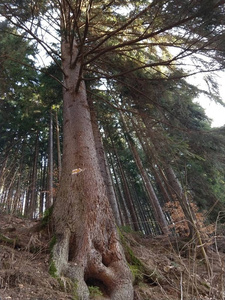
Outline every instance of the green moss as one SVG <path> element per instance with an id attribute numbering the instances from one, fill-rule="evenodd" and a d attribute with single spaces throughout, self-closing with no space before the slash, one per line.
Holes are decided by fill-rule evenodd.
<path id="1" fill-rule="evenodd" d="M 126 233 L 131 233 L 135 231 L 129 226 L 122 226 L 121 225 L 120 230 Z"/>
<path id="2" fill-rule="evenodd" d="M 91 299 L 93 297 L 99 296 L 103 296 L 103 294 L 98 286 L 88 286 L 89 291 Z"/>
<path id="3" fill-rule="evenodd" d="M 78 282 L 77 279 L 74 283 L 73 288 L 73 300 L 79 300 L 78 289 Z"/>
<path id="4" fill-rule="evenodd" d="M 46 227 L 49 223 L 50 222 L 53 211 L 53 206 L 52 206 L 44 212 L 44 215 L 41 222 L 41 227 L 42 229 Z"/>
<path id="5" fill-rule="evenodd" d="M 6 236 L 2 234 L 0 234 L 0 242 L 1 242 L 13 247 L 14 249 L 15 247 L 18 243 L 18 238 L 13 239 L 9 238 Z"/>
<path id="6" fill-rule="evenodd" d="M 50 253 L 50 257 L 49 274 L 54 278 L 56 278 L 62 291 L 67 292 L 72 294 L 73 300 L 79 300 L 78 291 L 77 293 L 78 287 L 78 281 L 73 282 L 68 278 L 59 276 L 57 270 L 53 257 L 53 248 L 55 245 L 57 241 L 57 239 L 55 235 L 54 234 L 49 244 Z"/>
<path id="7" fill-rule="evenodd" d="M 127 259 L 129 264 L 134 265 L 141 267 L 143 267 L 143 265 L 141 261 L 136 257 L 131 248 L 126 241 L 125 237 L 120 229 L 119 232 L 120 239 L 122 243 L 125 253 Z"/>
<path id="8" fill-rule="evenodd" d="M 138 284 L 138 283 L 143 281 L 143 273 L 139 266 L 133 265 L 128 264 L 133 276 L 134 280 L 134 284 Z"/>
<path id="9" fill-rule="evenodd" d="M 59 284 L 61 290 L 63 291 L 67 290 L 65 288 L 65 285 L 63 281 L 60 277 L 56 277 L 57 280 Z"/>
<path id="10" fill-rule="evenodd" d="M 157 270 L 152 270 L 138 259 L 131 248 L 128 244 L 125 237 L 120 229 L 119 230 L 119 234 L 121 242 L 122 243 L 126 258 L 130 269 L 134 279 L 134 284 L 140 284 L 140 283 L 145 280 L 153 282 L 151 283 L 156 283 L 160 281 L 161 277 Z"/>
<path id="11" fill-rule="evenodd" d="M 57 240 L 55 235 L 54 234 L 49 244 L 50 256 L 50 260 L 49 273 L 52 277 L 56 278 L 58 277 L 57 273 L 57 269 L 55 265 L 55 263 L 53 259 L 53 253 L 52 253 L 54 245 L 56 244 Z"/>
<path id="12" fill-rule="evenodd" d="M 212 288 L 211 287 L 209 283 L 205 281 L 204 282 L 203 280 L 202 285 L 208 289 Z"/>
<path id="13" fill-rule="evenodd" d="M 49 273 L 52 277 L 57 278 L 58 277 L 57 272 L 57 268 L 56 267 L 53 259 L 50 260 Z"/>
<path id="14" fill-rule="evenodd" d="M 15 240 L 13 239 L 11 239 L 1 234 L 0 235 L 0 242 L 5 242 L 5 243 L 13 245 L 15 242 Z"/>
<path id="15" fill-rule="evenodd" d="M 120 229 L 119 228 L 119 233 L 120 239 L 122 243 L 125 253 L 126 258 L 128 262 L 128 265 L 130 269 L 134 279 L 134 284 L 136 284 L 142 281 L 143 279 L 143 274 L 145 270 L 145 268 L 143 264 L 135 255 L 131 248 L 126 241 L 125 237 Z"/>
<path id="16" fill-rule="evenodd" d="M 51 253 L 53 249 L 53 248 L 55 245 L 57 241 L 57 240 L 55 235 L 54 234 L 49 243 L 49 249 Z"/>

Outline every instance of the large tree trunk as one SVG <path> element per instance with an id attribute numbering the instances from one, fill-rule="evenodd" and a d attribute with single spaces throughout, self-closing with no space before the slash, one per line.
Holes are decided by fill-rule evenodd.
<path id="1" fill-rule="evenodd" d="M 117 232 L 111 209 L 106 195 L 104 185 L 98 163 L 86 94 L 85 84 L 82 80 L 76 90 L 80 67 L 79 63 L 73 64 L 77 57 L 77 47 L 73 41 L 73 46 L 70 42 L 63 41 L 62 46 L 62 63 L 64 74 L 64 132 L 63 151 L 62 172 L 59 190 L 54 207 L 53 214 L 56 236 L 56 243 L 53 249 L 53 255 L 52 264 L 54 263 L 58 275 L 69 277 L 73 280 L 76 288 L 76 293 L 77 299 L 89 300 L 89 293 L 87 285 L 97 285 L 108 298 L 115 300 L 133 299 L 133 293 L 131 273 L 127 265 Z"/>

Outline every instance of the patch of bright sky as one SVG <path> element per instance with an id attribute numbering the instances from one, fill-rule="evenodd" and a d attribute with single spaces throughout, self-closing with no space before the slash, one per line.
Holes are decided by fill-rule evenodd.
<path id="1" fill-rule="evenodd" d="M 195 102 L 200 104 L 205 110 L 206 115 L 212 120 L 212 122 L 211 126 L 214 127 L 220 127 L 225 125 L 225 106 L 224 106 L 219 103 L 217 103 L 211 99 L 210 99 L 205 95 L 202 94 L 200 97 L 194 100 Z M 225 72 L 220 71 L 220 72 L 215 73 L 217 74 L 217 82 L 219 86 L 219 90 L 221 99 L 224 103 L 225 105 L 225 84 L 224 86 L 225 78 Z M 190 77 L 187 81 L 192 84 L 202 89 L 206 88 L 205 84 L 206 85 L 203 81 L 201 74 L 198 75 Z"/>
<path id="2" fill-rule="evenodd" d="M 225 84 L 224 86 L 225 78 L 225 71 L 216 71 L 211 71 L 212 76 L 216 76 L 217 83 L 219 87 L 220 98 L 224 104 L 224 106 L 216 102 L 205 95 L 201 94 L 198 98 L 194 99 L 194 102 L 198 103 L 204 108 L 206 115 L 212 120 L 211 127 L 220 127 L 225 125 Z M 186 81 L 191 84 L 199 88 L 199 89 L 207 91 L 208 89 L 206 82 L 204 80 L 205 73 L 198 73 L 198 74 L 187 77 Z M 181 62 L 183 70 L 190 70 L 190 73 L 194 73 L 198 70 L 192 62 L 191 58 L 187 57 L 188 58 L 182 58 L 182 62 Z M 172 47 L 168 50 L 175 56 L 179 54 L 180 50 Z M 213 59 L 210 63 L 210 58 L 208 58 L 209 68 L 212 63 L 212 70 L 213 70 Z M 201 56 L 195 55 L 196 63 Z M 211 74 L 209 69 L 207 74 L 207 75 Z"/>

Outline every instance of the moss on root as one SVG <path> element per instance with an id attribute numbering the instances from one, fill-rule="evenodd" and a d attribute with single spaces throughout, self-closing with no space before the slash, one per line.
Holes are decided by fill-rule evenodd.
<path id="1" fill-rule="evenodd" d="M 88 288 L 90 295 L 91 300 L 92 298 L 96 298 L 98 296 L 103 296 L 103 294 L 99 287 L 97 286 L 88 286 Z"/>
<path id="2" fill-rule="evenodd" d="M 50 262 L 49 269 L 49 273 L 52 277 L 57 278 L 58 278 L 57 272 L 57 268 L 56 267 L 53 259 L 51 257 Z"/>
<path id="3" fill-rule="evenodd" d="M 53 258 L 53 249 L 57 241 L 57 239 L 55 235 L 53 235 L 51 240 L 49 243 L 50 257 L 49 270 L 49 274 L 58 281 L 59 285 L 61 290 L 68 293 L 71 293 L 73 300 L 78 300 L 79 298 L 77 290 L 78 290 L 78 283 L 77 281 L 73 282 L 68 278 L 61 276 L 58 275 L 58 271 L 56 267 L 56 265 Z"/>
<path id="4" fill-rule="evenodd" d="M 47 227 L 51 220 L 51 218 L 53 211 L 53 206 L 52 206 L 44 212 L 44 215 L 41 221 L 41 229 L 43 229 Z"/>
<path id="5" fill-rule="evenodd" d="M 56 237 L 57 236 L 53 235 L 49 243 L 49 249 L 51 254 L 52 254 L 53 248 L 57 241 Z"/>
<path id="6" fill-rule="evenodd" d="M 128 244 L 124 235 L 120 229 L 118 229 L 121 242 L 124 249 L 125 254 L 128 264 L 129 267 L 133 276 L 133 280 L 134 284 L 136 284 L 141 281 L 143 280 L 143 275 L 144 269 L 145 269 L 143 264 L 135 255 L 131 248 Z"/>
<path id="7" fill-rule="evenodd" d="M 0 243 L 4 243 L 8 245 L 9 246 L 13 247 L 14 249 L 18 244 L 18 238 L 12 239 L 2 234 L 0 234 Z"/>
<path id="8" fill-rule="evenodd" d="M 54 234 L 50 241 L 49 245 L 50 255 L 49 273 L 52 277 L 57 278 L 58 278 L 57 271 L 57 269 L 55 263 L 53 259 L 53 248 L 57 241 L 56 237 Z"/>
<path id="9" fill-rule="evenodd" d="M 73 295 L 73 300 L 79 300 L 78 289 L 78 281 L 76 280 L 73 285 L 73 289 L 72 293 Z"/>
<path id="10" fill-rule="evenodd" d="M 124 249 L 125 254 L 128 264 L 133 276 L 133 284 L 139 284 L 143 282 L 148 282 L 152 284 L 156 284 L 161 281 L 161 277 L 157 270 L 153 270 L 151 269 L 146 265 L 136 256 L 131 248 L 128 243 L 127 240 L 129 240 L 121 230 L 119 228 L 119 234 L 122 245 Z"/>

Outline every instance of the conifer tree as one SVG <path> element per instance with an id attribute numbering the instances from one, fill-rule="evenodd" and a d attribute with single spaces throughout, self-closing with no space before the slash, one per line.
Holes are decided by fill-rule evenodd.
<path id="1" fill-rule="evenodd" d="M 224 21 L 222 17 L 223 1 L 211 1 L 205 0 L 200 2 L 192 1 L 134 1 L 133 3 L 108 1 L 101 2 L 73 0 L 23 2 L 14 0 L 0 3 L 0 12 L 6 19 L 19 28 L 29 38 L 39 43 L 54 60 L 61 59 L 61 70 L 63 74 L 63 157 L 59 191 L 53 210 L 53 217 L 55 225 L 56 243 L 53 250 L 51 268 L 56 276 L 67 276 L 76 284 L 77 299 L 89 299 L 89 294 L 87 286 L 93 282 L 97 282 L 110 299 L 133 299 L 132 283 L 131 274 L 127 265 L 119 240 L 112 213 L 105 191 L 104 185 L 99 166 L 87 98 L 85 81 L 96 79 L 106 79 L 110 81 L 127 79 L 129 74 L 138 79 L 134 88 L 139 91 L 142 87 L 139 83 L 147 78 L 141 77 L 138 71 L 142 68 L 156 80 L 181 78 L 184 74 L 180 70 L 174 72 L 173 63 L 183 63 L 184 58 L 191 56 L 196 60 L 198 54 L 205 53 L 215 62 L 213 69 L 222 68 L 222 50 L 220 41 L 223 37 L 221 30 Z M 54 47 L 45 41 L 40 33 L 48 31 L 49 25 L 60 33 L 61 53 L 56 52 Z M 202 58 L 197 60 L 199 68 L 191 72 L 197 72 L 208 70 L 206 63 Z M 178 53 L 170 55 L 168 51 L 169 47 L 178 48 Z M 115 68 L 119 56 L 123 56 L 123 64 Z M 121 9 L 126 9 L 124 14 Z"/>

